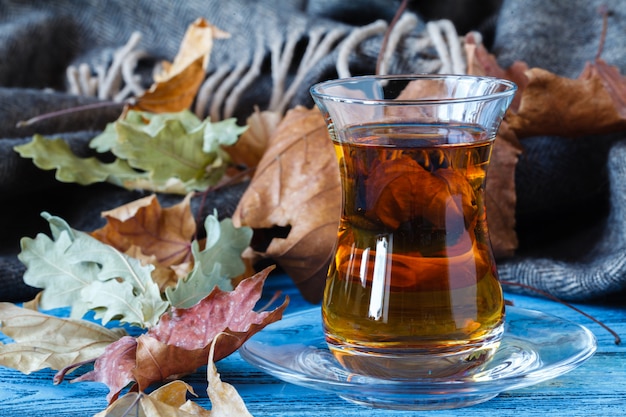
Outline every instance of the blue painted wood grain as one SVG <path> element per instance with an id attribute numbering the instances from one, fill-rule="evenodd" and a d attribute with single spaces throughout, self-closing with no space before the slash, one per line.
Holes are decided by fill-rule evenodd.
<path id="1" fill-rule="evenodd" d="M 586 325 L 598 338 L 598 351 L 589 361 L 567 374 L 534 386 L 503 393 L 488 402 L 464 409 L 417 412 L 395 411 L 370 408 L 349 403 L 333 394 L 304 388 L 283 382 L 260 371 L 248 364 L 236 353 L 216 364 L 223 380 L 234 385 L 255 417 L 319 417 L 323 416 L 350 417 L 364 416 L 385 417 L 429 416 L 438 417 L 462 417 L 487 416 L 494 417 L 577 416 L 626 416 L 626 341 L 620 346 L 616 346 L 611 335 L 595 323 L 563 305 L 544 299 L 507 293 L 506 298 L 519 307 L 538 310 Z M 0 366 L 0 416 L 21 417 L 74 417 L 91 416 L 105 408 L 107 389 L 103 384 L 88 382 L 74 384 L 66 381 L 56 386 L 52 384 L 53 371 L 45 370 L 26 375 Z M 626 302 L 619 302 L 576 305 L 610 326 L 626 339 Z M 270 277 L 266 285 L 266 299 L 277 289 L 292 298 L 287 313 L 309 307 L 285 275 L 278 274 Z M 183 379 L 193 386 L 199 397 L 193 400 L 207 409 L 211 407 L 206 394 L 206 370 L 202 368 Z"/>

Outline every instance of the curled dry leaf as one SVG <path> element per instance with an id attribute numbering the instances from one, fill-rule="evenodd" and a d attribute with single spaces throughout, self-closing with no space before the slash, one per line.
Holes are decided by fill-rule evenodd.
<path id="1" fill-rule="evenodd" d="M 321 299 L 327 269 L 335 242 L 341 207 L 341 188 L 336 156 L 323 117 L 317 108 L 296 107 L 288 112 L 279 126 L 259 164 L 248 188 L 243 195 L 233 216 L 233 223 L 251 227 L 255 232 L 252 247 L 259 256 L 272 259 L 280 265 L 294 281 L 306 299 L 315 303 Z"/>
<path id="2" fill-rule="evenodd" d="M 205 19 L 199 18 L 189 27 L 183 39 L 177 55 L 172 63 L 163 62 L 163 73 L 155 75 L 155 83 L 142 95 L 136 98 L 135 102 L 127 106 L 125 110 L 136 109 L 158 113 L 171 112 L 176 112 L 189 109 L 205 76 L 209 56 L 213 46 L 213 40 L 227 38 L 229 34 L 208 23 Z"/>
<path id="3" fill-rule="evenodd" d="M 501 125 L 494 143 L 489 170 L 489 178 L 486 184 L 486 202 L 488 217 L 490 238 L 494 254 L 498 258 L 511 257 L 519 245 L 516 229 L 515 211 L 517 198 L 516 194 L 515 171 L 522 149 L 514 131 L 509 128 L 505 119 Z M 520 101 L 520 92 L 528 82 L 525 72 L 528 68 L 524 62 L 516 62 L 507 70 L 502 69 L 497 62 L 495 56 L 488 53 L 483 44 L 477 44 L 473 35 L 469 33 L 465 39 L 465 49 L 468 66 L 467 72 L 472 75 L 491 76 L 514 81 L 518 87 L 518 91 L 509 109 L 518 109 Z"/>
<path id="4" fill-rule="evenodd" d="M 214 362 L 214 349 L 221 335 L 217 335 L 214 339 L 211 345 L 207 367 L 207 382 L 208 380 L 207 392 L 212 404 L 211 417 L 252 417 L 240 396 L 232 385 L 222 382 Z"/>
<path id="5" fill-rule="evenodd" d="M 94 370 L 83 375 L 73 381 L 97 381 L 105 383 L 110 389 L 108 401 L 116 399 L 122 389 L 130 383 L 136 382 L 141 392 L 152 383 L 161 381 L 169 377 L 192 372 L 206 363 L 213 339 L 222 332 L 229 335 L 216 341 L 214 349 L 214 360 L 217 361 L 229 355 L 239 348 L 247 339 L 267 325 L 280 319 L 288 303 L 288 298 L 278 307 L 271 311 L 257 312 L 253 310 L 261 295 L 263 285 L 269 273 L 273 268 L 269 267 L 255 275 L 242 281 L 233 291 L 227 292 L 215 288 L 212 293 L 191 308 L 185 309 L 173 308 L 168 314 L 163 315 L 159 324 L 135 339 L 124 338 L 108 347 L 103 355 L 96 360 Z"/>
<path id="6" fill-rule="evenodd" d="M 154 417 L 195 417 L 212 416 L 211 412 L 202 408 L 194 403 L 186 399 L 188 393 L 195 395 L 192 387 L 181 381 L 177 380 L 169 383 L 157 389 L 149 394 L 133 392 L 127 394 L 108 406 L 105 410 L 93 416 L 96 417 L 124 417 L 131 416 Z"/>
<path id="7" fill-rule="evenodd" d="M 107 346 L 116 341 L 126 333 L 123 329 L 108 329 L 91 322 L 57 317 L 49 315 L 27 308 L 22 308 L 10 303 L 0 303 L 0 332 L 13 339 L 14 343 L 0 344 L 0 365 L 10 367 L 26 374 L 42 369 L 47 368 L 58 370 L 68 367 L 80 362 L 92 359 L 102 354 Z"/>
<path id="8" fill-rule="evenodd" d="M 486 76 L 491 76 L 512 81 L 517 85 L 518 90 L 509 109 L 518 109 L 521 97 L 521 93 L 528 83 L 528 79 L 525 74 L 528 69 L 527 64 L 521 61 L 516 61 L 507 69 L 503 69 L 498 63 L 495 56 L 487 51 L 484 45 L 476 42 L 474 35 L 470 33 L 466 35 L 464 44 L 467 63 L 467 73 L 471 75 Z"/>
<path id="9" fill-rule="evenodd" d="M 546 135 L 573 137 L 610 133 L 626 129 L 626 80 L 620 74 L 617 68 L 609 65 L 600 58 L 593 63 L 587 63 L 585 69 L 577 79 L 562 77 L 540 68 L 533 68 L 527 71 L 528 83 L 522 93 L 519 108 L 507 116 L 508 123 L 520 138 L 531 136 Z"/>
<path id="10" fill-rule="evenodd" d="M 486 183 L 485 198 L 488 215 L 489 233 L 493 251 L 496 258 L 503 258 L 513 256 L 519 244 L 516 229 L 515 209 L 517 200 L 515 182 L 515 169 L 522 151 L 514 132 L 508 128 L 507 122 L 502 122 L 498 134 L 494 143 L 489 170 L 489 176 Z"/>
<path id="11" fill-rule="evenodd" d="M 495 57 L 487 52 L 483 45 L 476 44 L 472 35 L 466 37 L 466 52 L 468 56 L 468 73 L 473 74 L 494 76 L 511 80 L 519 86 L 516 97 L 505 119 L 518 138 L 541 135 L 572 137 L 610 133 L 626 129 L 626 78 L 620 74 L 619 69 L 598 58 L 593 62 L 587 62 L 579 77 L 575 79 L 560 76 L 541 68 L 529 68 L 524 62 L 516 62 L 506 71 L 498 65 Z"/>
<path id="12" fill-rule="evenodd" d="M 107 346 L 103 354 L 96 359 L 94 370 L 74 379 L 72 382 L 89 381 L 96 381 L 101 382 L 108 386 L 110 391 L 106 398 L 110 402 L 118 398 L 119 392 L 133 380 L 133 369 L 136 363 L 136 358 L 137 338 L 129 336 L 125 336 Z M 59 373 L 54 380 L 62 380 L 64 375 Z"/>

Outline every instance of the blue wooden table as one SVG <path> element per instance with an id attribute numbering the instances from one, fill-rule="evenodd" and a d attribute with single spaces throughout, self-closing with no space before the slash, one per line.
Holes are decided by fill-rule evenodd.
<path id="1" fill-rule="evenodd" d="M 609 333 L 597 324 L 565 306 L 548 300 L 520 295 L 506 294 L 506 298 L 519 307 L 538 310 L 587 326 L 596 336 L 598 343 L 597 353 L 580 367 L 562 376 L 530 387 L 503 393 L 490 401 L 467 408 L 437 411 L 394 411 L 364 407 L 350 403 L 333 394 L 300 387 L 283 382 L 258 370 L 246 362 L 236 353 L 216 364 L 222 380 L 235 386 L 254 417 L 306 416 L 310 417 L 331 416 L 352 417 L 356 416 L 399 417 L 413 416 L 454 417 L 490 416 L 494 417 L 557 416 L 626 416 L 626 342 L 618 347 Z M 27 376 L 13 370 L 0 367 L 0 416 L 21 417 L 74 417 L 91 416 L 105 408 L 108 389 L 102 384 L 89 382 L 72 384 L 66 381 L 56 386 L 52 384 L 53 371 L 40 371 Z M 601 320 L 626 339 L 626 299 L 610 303 L 577 305 L 581 309 Z M 286 314 L 310 307 L 302 298 L 286 276 L 278 275 L 269 278 L 265 288 L 268 296 L 279 288 L 292 299 Z M 206 395 L 206 373 L 202 369 L 184 379 L 194 387 L 200 397 L 194 400 L 203 407 L 210 408 L 210 403 Z"/>

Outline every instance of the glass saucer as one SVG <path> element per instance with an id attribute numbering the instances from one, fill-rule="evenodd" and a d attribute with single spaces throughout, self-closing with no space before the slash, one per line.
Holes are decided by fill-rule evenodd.
<path id="1" fill-rule="evenodd" d="M 417 410 L 455 408 L 473 405 L 489 400 L 502 392 L 529 386 L 556 377 L 574 369 L 592 356 L 596 349 L 596 340 L 593 334 L 585 327 L 563 319 L 536 311 L 507 306 L 505 332 L 501 345 L 492 360 L 481 369 L 471 375 L 457 379 L 428 379 L 402 380 L 380 379 L 352 373 L 341 366 L 327 348 L 322 329 L 320 307 L 287 315 L 253 336 L 239 350 L 242 357 L 252 365 L 284 381 L 317 390 L 330 391 L 349 401 L 373 407 L 406 410 Z"/>

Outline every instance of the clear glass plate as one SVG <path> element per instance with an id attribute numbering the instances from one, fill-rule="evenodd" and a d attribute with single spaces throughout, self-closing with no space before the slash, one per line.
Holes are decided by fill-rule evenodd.
<path id="1" fill-rule="evenodd" d="M 341 366 L 327 348 L 322 329 L 320 308 L 318 307 L 285 316 L 281 321 L 271 324 L 248 340 L 240 349 L 241 356 L 252 365 L 284 381 L 313 389 L 333 392 L 345 399 L 359 404 L 382 408 L 411 410 L 455 408 L 473 405 L 489 400 L 502 392 L 529 386 L 556 377 L 574 369 L 592 356 L 596 349 L 596 340 L 593 334 L 585 327 L 563 319 L 536 311 L 507 306 L 505 333 L 500 347 L 491 361 L 470 376 L 457 379 L 435 379 L 393 380 L 374 378 L 349 372 Z"/>

